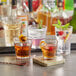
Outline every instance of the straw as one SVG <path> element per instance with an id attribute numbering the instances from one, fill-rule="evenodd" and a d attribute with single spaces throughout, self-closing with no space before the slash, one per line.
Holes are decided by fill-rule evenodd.
<path id="1" fill-rule="evenodd" d="M 72 32 L 69 32 L 66 37 L 64 41 L 65 44 L 67 40 L 68 40 L 69 36 L 71 33 Z"/>

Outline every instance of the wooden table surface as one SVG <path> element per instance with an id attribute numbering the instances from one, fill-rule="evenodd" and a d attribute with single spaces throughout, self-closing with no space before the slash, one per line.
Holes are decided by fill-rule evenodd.
<path id="1" fill-rule="evenodd" d="M 31 60 L 29 65 L 28 66 L 24 65 L 26 66 L 21 66 L 6 64 L 0 64 L 0 76 L 76 76 L 76 51 L 72 51 L 71 55 L 65 57 L 66 59 L 66 60 L 65 64 L 55 65 L 57 66 L 43 67 L 42 66 L 35 64 L 34 65 L 32 60 Z M 32 55 L 39 55 L 37 56 L 41 55 L 41 52 L 36 52 L 38 53 L 32 53 Z M 5 54 L 7 55 L 3 54 L 0 54 L 0 56 L 8 56 L 11 54 Z"/>

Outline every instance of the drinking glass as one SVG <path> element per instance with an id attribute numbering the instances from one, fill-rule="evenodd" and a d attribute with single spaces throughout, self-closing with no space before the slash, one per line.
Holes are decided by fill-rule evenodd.
<path id="1" fill-rule="evenodd" d="M 40 29 L 37 27 L 37 23 L 35 26 L 31 25 L 28 26 L 28 38 L 31 39 L 32 39 L 32 48 L 35 49 L 39 49 L 40 48 L 39 45 L 40 41 L 45 39 L 46 35 L 46 33 L 47 27 L 45 26 Z"/>
<path id="2" fill-rule="evenodd" d="M 5 45 L 8 46 L 14 46 L 14 40 L 13 42 L 14 38 L 14 37 L 18 37 L 20 34 L 21 27 L 21 23 L 19 19 L 16 18 L 11 16 L 12 17 L 8 17 L 4 18 L 3 24 L 4 22 L 3 26 L 4 26 L 5 40 Z"/>
<path id="3" fill-rule="evenodd" d="M 56 28 L 56 32 L 58 43 L 58 51 L 57 52 L 58 54 L 62 54 L 66 55 L 70 54 L 71 50 L 71 41 L 70 43 L 71 39 L 72 31 L 73 27 L 71 26 L 69 26 L 68 29 L 62 30 Z"/>
<path id="4" fill-rule="evenodd" d="M 17 38 L 14 38 L 14 43 L 16 56 L 19 60 L 20 59 L 30 58 L 31 53 L 31 49 L 32 41 L 31 40 L 27 40 L 23 42 L 19 42 L 21 41 Z"/>
<path id="5" fill-rule="evenodd" d="M 65 30 L 66 34 L 67 32 L 66 38 L 67 36 L 66 40 L 64 39 L 63 47 L 62 48 L 63 52 L 65 55 L 69 55 L 71 52 L 71 40 L 73 28 L 71 25 L 68 29 L 69 30 Z"/>
<path id="6" fill-rule="evenodd" d="M 44 60 L 45 59 L 52 59 L 56 56 L 57 46 L 57 40 L 45 39 L 45 41 L 41 41 L 40 45 L 42 52 Z"/>

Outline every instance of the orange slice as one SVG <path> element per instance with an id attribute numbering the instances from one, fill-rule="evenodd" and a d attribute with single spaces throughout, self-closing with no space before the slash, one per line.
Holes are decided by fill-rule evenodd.
<path id="1" fill-rule="evenodd" d="M 41 49 L 42 47 L 47 45 L 45 41 L 41 41 L 40 44 Z"/>
<path id="2" fill-rule="evenodd" d="M 20 42 L 23 42 L 27 40 L 27 37 L 21 34 L 19 37 Z"/>

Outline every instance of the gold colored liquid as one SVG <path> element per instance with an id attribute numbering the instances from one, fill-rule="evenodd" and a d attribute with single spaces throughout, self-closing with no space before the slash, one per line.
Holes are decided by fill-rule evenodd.
<path id="1" fill-rule="evenodd" d="M 5 30 L 4 29 L 5 33 L 5 38 L 6 46 L 14 46 L 14 39 L 15 37 L 19 37 L 20 35 L 20 28 L 21 30 L 20 26 L 21 28 L 21 24 L 10 25 L 8 24 L 4 26 Z"/>
<path id="2" fill-rule="evenodd" d="M 57 17 L 52 18 L 50 13 L 42 12 L 39 11 L 37 16 L 37 20 L 39 24 L 42 19 L 43 21 L 43 25 L 47 26 L 47 35 L 55 35 L 55 27 L 52 25 L 57 23 Z"/>
<path id="3" fill-rule="evenodd" d="M 44 57 L 47 58 L 51 58 L 55 57 L 56 52 L 57 48 L 57 46 L 50 46 L 46 45 L 48 46 L 43 46 L 41 49 Z M 48 48 L 52 47 L 54 49 L 51 50 Z"/>
<path id="4" fill-rule="evenodd" d="M 15 49 L 17 57 L 29 57 L 30 55 L 31 47 L 29 46 L 17 46 L 15 43 Z"/>

